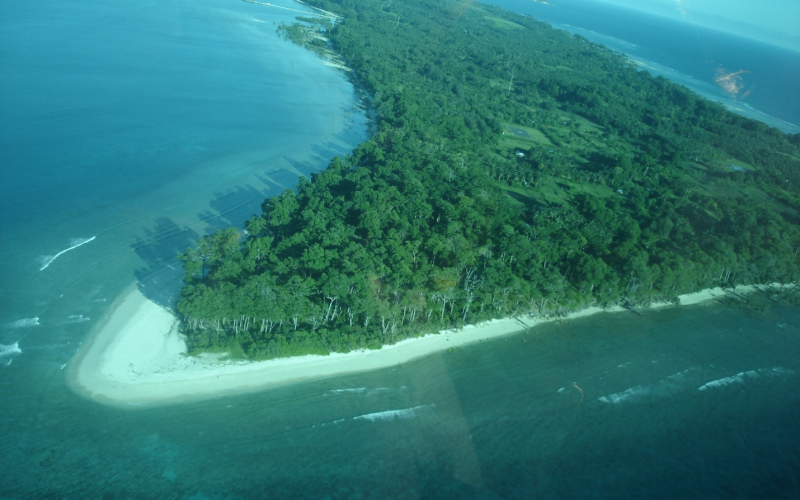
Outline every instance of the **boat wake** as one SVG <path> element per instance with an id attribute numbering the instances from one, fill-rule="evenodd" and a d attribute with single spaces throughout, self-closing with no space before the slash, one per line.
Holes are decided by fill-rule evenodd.
<path id="1" fill-rule="evenodd" d="M 96 235 L 92 237 L 87 239 L 75 239 L 71 241 L 72 246 L 52 256 L 44 256 L 41 258 L 42 266 L 39 271 L 43 271 L 45 269 L 54 261 L 60 256 L 69 251 L 79 247 L 96 239 Z"/>

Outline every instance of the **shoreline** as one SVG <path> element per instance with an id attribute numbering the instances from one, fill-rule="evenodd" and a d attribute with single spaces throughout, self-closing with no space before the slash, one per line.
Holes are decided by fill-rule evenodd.
<path id="1" fill-rule="evenodd" d="M 522 332 L 541 324 L 558 320 L 584 317 L 603 312 L 619 312 L 628 310 L 620 306 L 606 308 L 591 307 L 557 318 L 526 317 L 501 319 L 404 340 L 377 350 L 362 350 L 344 354 L 335 353 L 325 356 L 311 355 L 262 361 L 224 360 L 225 354 L 202 354 L 196 357 L 189 356 L 183 336 L 178 332 L 178 321 L 172 312 L 152 302 L 134 287 L 125 292 L 115 303 L 105 319 L 96 326 L 88 342 L 84 343 L 69 364 L 68 385 L 78 394 L 101 403 L 129 407 L 162 405 L 257 391 L 304 381 L 387 368 L 451 348 Z M 679 305 L 693 305 L 709 301 L 731 293 L 718 287 L 679 296 Z M 756 290 L 757 286 L 740 286 L 733 289 L 734 294 L 746 294 Z M 672 302 L 654 303 L 646 309 L 657 309 L 677 305 Z"/>

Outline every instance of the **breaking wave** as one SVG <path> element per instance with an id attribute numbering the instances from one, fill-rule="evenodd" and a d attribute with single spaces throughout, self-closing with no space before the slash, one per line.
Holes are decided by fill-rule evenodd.
<path id="1" fill-rule="evenodd" d="M 7 345 L 0 344 L 0 359 L 8 357 L 11 358 L 15 355 L 23 353 L 21 349 L 19 349 L 18 341 L 13 344 Z M 10 358 L 7 364 L 10 364 L 11 361 Z"/>
<path id="2" fill-rule="evenodd" d="M 88 321 L 91 319 L 80 314 L 77 315 L 70 315 L 67 319 L 67 323 L 80 323 Z"/>
<path id="3" fill-rule="evenodd" d="M 42 266 L 39 270 L 42 271 L 47 268 L 50 264 L 60 256 L 69 251 L 79 247 L 96 239 L 96 235 L 92 237 L 87 239 L 74 239 L 70 242 L 72 246 L 52 256 L 43 256 L 41 259 Z"/>
<path id="4" fill-rule="evenodd" d="M 435 404 L 431 404 L 427 405 L 421 405 L 410 408 L 377 412 L 357 416 L 348 418 L 343 418 L 310 426 L 313 428 L 339 424 L 348 420 L 367 420 L 373 422 L 381 420 L 385 420 L 406 419 L 414 417 L 417 414 L 418 410 L 429 407 L 435 407 Z"/>
<path id="5" fill-rule="evenodd" d="M 335 394 L 344 393 L 362 393 L 366 391 L 366 387 L 362 387 L 358 388 L 335 389 L 328 391 L 331 393 L 337 393 Z"/>
<path id="6" fill-rule="evenodd" d="M 635 386 L 637 387 L 630 388 L 624 391 L 606 396 L 600 397 L 599 401 L 606 403 L 615 404 L 631 399 L 631 398 L 649 393 L 648 389 L 643 386 Z"/>
<path id="7" fill-rule="evenodd" d="M 366 420 L 373 421 L 384 420 L 405 419 L 414 417 L 418 410 L 424 408 L 429 405 L 421 405 L 414 407 L 405 409 L 391 410 L 366 414 L 355 417 L 353 417 L 353 420 Z"/>
<path id="8" fill-rule="evenodd" d="M 710 389 L 723 387 L 734 384 L 744 384 L 748 379 L 752 380 L 770 376 L 783 375 L 796 375 L 793 370 L 780 367 L 775 367 L 770 369 L 762 369 L 752 370 L 745 372 L 741 372 L 735 375 L 715 380 L 707 383 L 699 387 L 698 390 L 705 391 Z"/>
<path id="9" fill-rule="evenodd" d="M 7 325 L 10 328 L 24 328 L 28 327 L 39 326 L 39 317 L 34 317 L 32 318 L 26 318 L 18 320 Z"/>
<path id="10" fill-rule="evenodd" d="M 337 394 L 345 394 L 349 393 L 356 394 L 365 394 L 369 396 L 390 391 L 394 390 L 396 388 L 388 387 L 381 387 L 370 389 L 363 387 L 353 388 L 333 389 L 328 391 L 328 393 Z M 395 390 L 403 391 L 407 388 L 405 386 L 401 386 Z"/>
<path id="11" fill-rule="evenodd" d="M 688 385 L 685 382 L 687 375 L 698 370 L 698 368 L 691 368 L 671 375 L 653 384 L 645 386 L 639 385 L 620 392 L 598 398 L 599 401 L 610 404 L 618 404 L 625 401 L 635 400 L 648 395 L 659 396 L 666 396 L 678 392 Z"/>

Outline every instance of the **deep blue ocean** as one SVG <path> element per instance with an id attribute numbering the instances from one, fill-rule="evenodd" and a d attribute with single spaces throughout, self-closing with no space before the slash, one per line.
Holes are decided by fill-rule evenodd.
<path id="1" fill-rule="evenodd" d="M 359 95 L 345 74 L 275 35 L 276 23 L 293 21 L 294 12 L 231 0 L 170 0 L 134 2 L 46 0 L 0 4 L 0 389 L 0 498 L 134 498 L 197 499 L 300 498 L 328 499 L 461 498 L 797 498 L 800 485 L 800 310 L 767 303 L 759 312 L 714 304 L 635 314 L 602 314 L 437 354 L 389 369 L 309 382 L 258 393 L 148 409 L 124 410 L 99 405 L 75 395 L 64 381 L 72 357 L 123 290 L 133 285 L 161 304 L 171 305 L 181 281 L 175 254 L 215 228 L 240 224 L 259 209 L 261 201 L 325 166 L 332 156 L 346 153 L 371 133 Z M 776 87 L 773 99 L 798 113 L 796 87 Z M 637 57 L 702 80 L 677 64 L 642 52 Z M 749 97 L 753 106 L 788 121 L 800 121 L 757 103 L 755 89 Z M 734 57 L 725 68 L 755 67 Z M 276 5 L 304 9 L 290 0 L 271 0 Z M 579 27 L 579 17 L 559 21 Z"/>

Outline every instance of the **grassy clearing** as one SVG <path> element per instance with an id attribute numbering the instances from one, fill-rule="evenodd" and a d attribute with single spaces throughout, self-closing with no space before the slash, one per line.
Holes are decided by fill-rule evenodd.
<path id="1" fill-rule="evenodd" d="M 742 168 L 748 171 L 756 171 L 760 169 L 750 164 L 741 161 L 734 158 L 729 158 L 725 160 L 724 159 L 723 164 L 728 168 L 735 171 L 737 169 L 735 167 Z"/>
<path id="2" fill-rule="evenodd" d="M 776 154 L 784 156 L 792 159 L 798 162 L 800 162 L 800 157 L 786 153 L 784 153 L 779 151 L 775 151 Z"/>
<path id="3" fill-rule="evenodd" d="M 573 68 L 561 65 L 554 66 L 548 65 L 544 66 L 549 70 L 553 72 L 566 71 L 573 71 Z"/>
<path id="4" fill-rule="evenodd" d="M 524 29 L 524 26 L 518 24 L 501 18 L 487 16 L 486 19 L 490 21 L 495 28 L 506 30 L 519 30 Z"/>
<path id="5" fill-rule="evenodd" d="M 492 88 L 498 88 L 498 87 L 504 90 L 507 90 L 509 85 L 509 80 L 503 79 L 491 79 L 490 78 L 489 83 Z M 512 85 L 512 91 L 514 87 Z"/>
<path id="6" fill-rule="evenodd" d="M 517 149 L 526 151 L 532 148 L 553 148 L 570 159 L 575 175 L 541 176 L 536 187 L 525 187 L 498 182 L 497 186 L 506 191 L 510 202 L 531 208 L 566 204 L 580 193 L 602 198 L 620 196 L 612 187 L 582 182 L 579 172 L 586 169 L 588 160 L 581 157 L 581 151 L 591 150 L 600 151 L 611 157 L 635 154 L 629 145 L 621 144 L 617 137 L 608 135 L 603 127 L 581 116 L 561 110 L 554 121 L 536 122 L 536 127 L 525 126 L 510 122 L 503 122 L 503 132 L 498 139 L 496 153 L 505 156 Z M 720 178 L 719 168 L 712 168 L 698 161 L 686 160 L 680 166 L 696 195 L 712 197 L 719 196 L 743 200 L 742 202 L 770 206 L 773 210 L 791 217 L 798 217 L 794 210 L 787 210 L 786 200 L 798 197 L 793 193 L 786 193 L 777 199 L 755 185 L 746 186 L 732 181 L 724 176 Z M 727 158 L 721 162 L 725 172 L 741 169 L 751 172 L 759 171 L 758 167 L 734 158 Z M 707 214 L 714 218 L 722 216 L 712 209 Z M 496 86 L 507 85 L 507 82 L 496 81 L 491 83 Z"/>
<path id="7" fill-rule="evenodd" d="M 604 129 L 599 125 L 583 117 L 576 114 L 570 113 L 562 113 L 562 117 L 565 121 L 569 120 L 577 123 L 578 125 L 577 130 L 581 132 L 588 133 L 595 133 L 600 134 L 604 133 Z"/>
<path id="8" fill-rule="evenodd" d="M 498 187 L 504 190 L 512 203 L 529 208 L 538 208 L 556 205 L 563 205 L 569 198 L 569 193 L 557 185 L 555 179 L 548 178 L 543 184 L 534 189 L 526 189 L 509 185 L 498 183 Z"/>
<path id="9" fill-rule="evenodd" d="M 546 135 L 536 128 L 526 127 L 517 124 L 507 123 L 503 123 L 503 132 L 498 142 L 498 147 L 503 150 L 512 150 L 516 148 L 526 150 L 536 146 L 545 146 L 549 147 L 553 145 Z"/>

